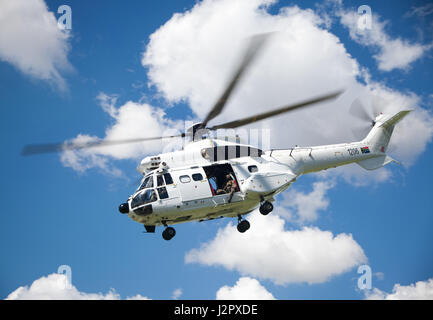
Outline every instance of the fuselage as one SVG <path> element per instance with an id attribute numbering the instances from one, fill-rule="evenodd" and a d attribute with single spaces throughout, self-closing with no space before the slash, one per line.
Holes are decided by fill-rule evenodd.
<path id="1" fill-rule="evenodd" d="M 375 150 L 364 141 L 360 142 L 310 147 L 298 147 L 287 149 L 270 150 L 264 152 L 252 146 L 219 140 L 206 139 L 188 144 L 183 150 L 161 154 L 143 159 L 137 169 L 144 176 L 139 188 L 128 200 L 128 215 L 134 220 L 147 226 L 168 225 L 197 220 L 203 221 L 217 218 L 243 216 L 256 208 L 264 201 L 273 201 L 275 196 L 285 190 L 301 175 L 381 156 L 386 150 Z M 227 175 L 233 180 L 236 188 L 229 192 L 224 191 L 224 186 Z"/>

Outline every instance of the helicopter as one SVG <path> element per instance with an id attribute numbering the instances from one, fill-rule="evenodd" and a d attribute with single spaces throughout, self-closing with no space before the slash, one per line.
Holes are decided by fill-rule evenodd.
<path id="1" fill-rule="evenodd" d="M 241 234 L 250 229 L 250 224 L 244 216 L 258 208 L 262 215 L 267 215 L 272 211 L 276 196 L 283 192 L 302 175 L 354 163 L 367 170 L 374 170 L 396 161 L 386 154 L 390 139 L 396 124 L 412 111 L 404 110 L 392 115 L 380 113 L 368 117 L 366 110 L 354 110 L 368 120 L 368 133 L 360 140 L 356 142 L 317 146 L 262 150 L 255 146 L 225 139 L 213 139 L 210 133 L 220 129 L 233 129 L 285 113 L 337 98 L 343 91 L 334 92 L 259 114 L 213 126 L 207 124 L 221 113 L 238 83 L 269 37 L 267 34 L 252 36 L 250 43 L 228 85 L 202 122 L 195 123 L 183 133 L 164 137 L 150 137 L 111 141 L 95 141 L 84 143 L 61 143 L 28 145 L 23 148 L 22 154 L 27 155 L 97 147 L 181 137 L 187 140 L 186 146 L 180 150 L 144 157 L 136 169 L 143 176 L 138 187 L 118 208 L 120 213 L 143 225 L 147 233 L 154 233 L 157 226 L 163 226 L 162 238 L 166 240 L 172 239 L 176 233 L 173 225 L 194 221 L 202 222 L 225 217 L 238 218 L 237 229 Z"/>

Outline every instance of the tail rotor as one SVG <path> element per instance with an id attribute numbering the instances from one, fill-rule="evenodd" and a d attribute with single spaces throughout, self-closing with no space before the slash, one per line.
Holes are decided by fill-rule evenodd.
<path id="1" fill-rule="evenodd" d="M 371 99 L 370 109 L 365 106 L 358 97 L 352 103 L 349 109 L 349 113 L 359 121 L 354 127 L 352 131 L 353 136 L 358 140 L 362 140 L 366 137 L 369 132 L 375 125 L 377 116 L 381 114 L 386 108 L 388 104 L 385 100 L 377 96 L 373 96 Z"/>

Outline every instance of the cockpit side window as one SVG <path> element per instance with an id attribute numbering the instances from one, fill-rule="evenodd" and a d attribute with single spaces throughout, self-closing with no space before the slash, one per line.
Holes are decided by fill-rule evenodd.
<path id="1" fill-rule="evenodd" d="M 164 185 L 164 180 L 162 175 L 158 175 L 157 178 L 157 186 L 159 187 Z"/>
<path id="2" fill-rule="evenodd" d="M 138 189 L 139 190 L 140 190 L 144 189 L 149 179 L 149 177 L 146 177 L 140 185 Z"/>
<path id="3" fill-rule="evenodd" d="M 139 190 L 141 190 L 147 188 L 152 188 L 153 186 L 153 175 L 149 175 L 151 176 L 147 176 L 143 181 L 138 189 Z"/>
<path id="4" fill-rule="evenodd" d="M 159 198 L 162 199 L 167 199 L 169 197 L 167 192 L 166 187 L 161 187 L 156 190 L 158 190 Z"/>
<path id="5" fill-rule="evenodd" d="M 145 183 L 145 188 L 152 188 L 153 186 L 153 175 L 152 175 L 150 176 L 149 177 L 149 178 L 146 184 Z"/>
<path id="6" fill-rule="evenodd" d="M 170 174 L 169 173 L 165 173 L 164 176 L 166 185 L 168 185 L 173 184 L 173 180 Z"/>

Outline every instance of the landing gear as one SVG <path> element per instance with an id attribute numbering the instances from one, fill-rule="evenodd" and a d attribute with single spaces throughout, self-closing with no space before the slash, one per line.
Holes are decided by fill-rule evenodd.
<path id="1" fill-rule="evenodd" d="M 174 228 L 172 227 L 167 227 L 162 233 L 162 235 L 163 239 L 168 241 L 169 240 L 170 240 L 175 236 L 176 232 Z"/>
<path id="2" fill-rule="evenodd" d="M 176 232 L 174 228 L 172 227 L 168 227 L 165 220 L 161 222 L 164 225 L 165 229 L 162 233 L 162 236 L 164 240 L 170 240 L 175 236 Z"/>
<path id="3" fill-rule="evenodd" d="M 273 209 L 273 206 L 271 202 L 267 201 L 264 201 L 260 206 L 259 210 L 262 215 L 266 215 L 270 213 Z"/>
<path id="4" fill-rule="evenodd" d="M 246 220 L 242 220 L 242 219 L 241 215 L 238 215 L 238 221 L 237 230 L 241 233 L 243 233 L 247 231 L 250 227 L 250 223 Z"/>

